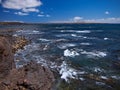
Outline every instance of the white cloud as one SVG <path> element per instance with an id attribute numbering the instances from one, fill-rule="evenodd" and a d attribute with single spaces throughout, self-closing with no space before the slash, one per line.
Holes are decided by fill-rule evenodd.
<path id="1" fill-rule="evenodd" d="M 21 10 L 24 12 L 39 12 L 39 10 L 35 8 L 25 8 Z"/>
<path id="2" fill-rule="evenodd" d="M 47 14 L 46 17 L 50 17 L 51 16 Z"/>
<path id="3" fill-rule="evenodd" d="M 22 16 L 28 15 L 28 13 L 19 12 L 15 12 L 14 14 Z"/>
<path id="4" fill-rule="evenodd" d="M 48 15 L 41 14 L 38 14 L 38 17 L 50 17 L 50 15 L 46 14 Z"/>
<path id="5" fill-rule="evenodd" d="M 105 14 L 108 15 L 110 14 L 109 11 L 106 11 Z"/>
<path id="6" fill-rule="evenodd" d="M 77 16 L 73 18 L 73 20 L 74 22 L 78 22 L 84 18 L 82 17 Z"/>
<path id="7" fill-rule="evenodd" d="M 40 14 L 39 13 L 38 17 L 44 17 L 44 15 Z"/>
<path id="8" fill-rule="evenodd" d="M 39 0 L 4 0 L 6 1 L 2 2 L 2 6 L 5 8 L 12 9 L 17 9 L 18 10 L 26 8 L 30 8 L 40 6 L 42 5 L 42 2 Z"/>

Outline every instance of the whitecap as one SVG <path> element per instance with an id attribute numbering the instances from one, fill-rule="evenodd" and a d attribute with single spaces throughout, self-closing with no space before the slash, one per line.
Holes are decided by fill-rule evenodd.
<path id="1" fill-rule="evenodd" d="M 85 54 L 86 55 L 90 58 L 96 57 L 100 57 L 99 58 L 107 56 L 107 53 L 106 52 L 96 51 L 91 52 L 83 51 L 82 50 L 81 54 Z"/>
<path id="2" fill-rule="evenodd" d="M 98 67 L 95 67 L 93 68 L 94 72 L 104 72 L 104 69 L 102 69 Z"/>
<path id="3" fill-rule="evenodd" d="M 39 33 L 39 31 L 34 30 L 31 32 L 35 33 Z"/>
<path id="4" fill-rule="evenodd" d="M 80 45 L 87 45 L 85 46 L 90 45 L 92 44 L 89 43 L 80 43 Z"/>
<path id="5" fill-rule="evenodd" d="M 83 78 L 82 78 L 78 78 L 82 81 L 86 80 Z"/>
<path id="6" fill-rule="evenodd" d="M 90 33 L 92 32 L 88 30 L 85 30 L 81 31 L 75 31 L 78 33 Z"/>
<path id="7" fill-rule="evenodd" d="M 77 45 L 73 43 L 64 43 L 59 45 L 58 44 L 58 48 L 63 49 L 65 49 L 69 47 L 75 47 Z"/>
<path id="8" fill-rule="evenodd" d="M 110 38 L 104 38 L 104 40 L 108 40 Z"/>
<path id="9" fill-rule="evenodd" d="M 61 32 L 65 32 L 78 33 L 91 33 L 91 31 L 89 30 L 61 30 Z"/>
<path id="10" fill-rule="evenodd" d="M 120 76 L 111 76 L 111 78 L 116 79 L 116 80 L 120 79 Z"/>
<path id="11" fill-rule="evenodd" d="M 106 76 L 100 76 L 100 78 L 105 80 L 108 79 Z"/>
<path id="12" fill-rule="evenodd" d="M 18 35 L 17 34 L 13 34 L 13 37 L 17 37 Z"/>
<path id="13" fill-rule="evenodd" d="M 69 57 L 74 57 L 79 55 L 79 53 L 73 50 L 69 50 L 67 49 L 65 50 L 64 51 L 64 56 Z"/>
<path id="14" fill-rule="evenodd" d="M 69 78 L 75 79 L 77 77 L 77 73 L 75 69 L 71 68 L 67 65 L 65 61 L 63 61 L 62 65 L 59 67 L 61 68 L 59 72 L 61 76 L 61 79 L 64 79 L 67 83 Z"/>
<path id="15" fill-rule="evenodd" d="M 49 42 L 50 40 L 43 38 L 39 38 L 41 39 L 37 39 L 43 42 Z"/>

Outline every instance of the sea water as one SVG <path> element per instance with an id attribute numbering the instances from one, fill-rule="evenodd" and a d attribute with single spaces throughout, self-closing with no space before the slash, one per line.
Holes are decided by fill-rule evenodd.
<path id="1" fill-rule="evenodd" d="M 56 79 L 56 83 L 60 83 L 53 89 L 62 90 L 91 90 L 89 89 L 96 90 L 104 90 L 109 89 L 111 90 L 120 88 L 119 86 L 120 84 L 120 24 L 31 24 L 26 25 L 22 24 L 23 25 L 11 25 L 3 26 L 5 25 L 0 26 L 0 28 L 5 28 L 3 29 L 12 28 L 19 28 L 20 30 L 15 31 L 11 33 L 14 37 L 20 36 L 24 36 L 32 42 L 25 46 L 23 50 L 18 50 L 18 51 L 15 55 L 16 66 L 19 68 L 26 64 L 30 61 L 33 60 L 49 68 L 58 75 Z M 109 80 L 113 80 L 118 85 L 116 86 L 115 87 L 113 82 L 108 83 Z"/>

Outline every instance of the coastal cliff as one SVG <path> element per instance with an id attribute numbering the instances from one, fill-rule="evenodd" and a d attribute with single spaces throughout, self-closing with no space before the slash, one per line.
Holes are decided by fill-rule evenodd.
<path id="1" fill-rule="evenodd" d="M 26 65 L 21 68 L 15 68 L 14 56 L 12 52 L 13 48 L 11 44 L 11 41 L 6 37 L 0 36 L 0 90 L 51 90 L 51 89 L 54 79 L 53 73 L 47 68 L 40 65 L 41 64 L 37 64 L 37 63 L 32 61 L 30 62 Z"/>

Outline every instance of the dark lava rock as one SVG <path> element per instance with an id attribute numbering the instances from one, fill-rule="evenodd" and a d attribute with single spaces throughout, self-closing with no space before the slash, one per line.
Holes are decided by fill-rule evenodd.
<path id="1" fill-rule="evenodd" d="M 2 78 L 9 74 L 10 70 L 15 67 L 14 59 L 12 51 L 12 47 L 8 39 L 4 37 L 0 37 L 0 78 Z"/>

